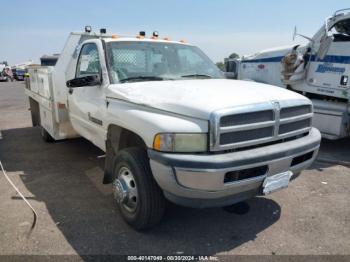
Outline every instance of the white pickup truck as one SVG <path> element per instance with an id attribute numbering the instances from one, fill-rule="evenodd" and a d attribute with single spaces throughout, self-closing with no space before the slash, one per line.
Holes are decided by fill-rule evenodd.
<path id="1" fill-rule="evenodd" d="M 106 152 L 104 183 L 112 183 L 114 196 L 124 220 L 136 229 L 150 228 L 161 220 L 165 205 L 165 199 L 184 206 L 197 207 L 227 206 L 258 195 L 267 194 L 288 186 L 289 181 L 312 163 L 318 152 L 321 137 L 319 131 L 311 126 L 313 111 L 311 101 L 299 94 L 276 87 L 252 82 L 225 79 L 223 73 L 196 47 L 187 43 L 161 39 L 155 34 L 149 39 L 142 34 L 135 37 L 120 37 L 113 35 L 92 33 L 88 30 L 84 33 L 71 33 L 55 67 L 32 66 L 28 68 L 29 77 L 26 87 L 26 93 L 29 97 L 33 126 L 41 126 L 43 139 L 50 141 L 82 136 Z"/>

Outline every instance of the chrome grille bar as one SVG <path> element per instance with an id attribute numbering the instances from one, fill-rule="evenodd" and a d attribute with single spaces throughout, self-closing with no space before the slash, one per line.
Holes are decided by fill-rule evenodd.
<path id="1" fill-rule="evenodd" d="M 280 119 L 280 124 L 282 124 L 298 121 L 307 119 L 312 118 L 313 114 L 311 113 L 309 113 L 305 115 L 301 115 L 288 118 Z"/>
<path id="2" fill-rule="evenodd" d="M 275 121 L 269 121 L 265 122 L 255 123 L 253 124 L 241 125 L 226 127 L 221 127 L 220 129 L 220 133 L 227 133 L 236 131 L 249 130 L 261 128 L 266 127 L 273 126 L 275 125 Z"/>

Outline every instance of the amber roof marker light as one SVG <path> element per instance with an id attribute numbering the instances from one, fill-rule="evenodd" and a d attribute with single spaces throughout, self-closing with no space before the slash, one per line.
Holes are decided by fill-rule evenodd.
<path id="1" fill-rule="evenodd" d="M 91 33 L 92 29 L 92 27 L 88 25 L 86 26 L 85 27 L 85 32 L 87 33 Z"/>
<path id="2" fill-rule="evenodd" d="M 145 38 L 146 34 L 146 32 L 144 31 L 140 31 L 138 35 L 136 37 L 137 39 L 141 39 Z"/>
<path id="3" fill-rule="evenodd" d="M 149 38 L 154 40 L 158 39 L 159 35 L 158 31 L 155 31 L 151 34 L 153 35 Z"/>

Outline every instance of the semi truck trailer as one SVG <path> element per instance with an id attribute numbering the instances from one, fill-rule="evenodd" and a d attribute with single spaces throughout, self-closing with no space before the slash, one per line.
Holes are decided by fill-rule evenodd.
<path id="1" fill-rule="evenodd" d="M 350 111 L 349 101 L 350 93 L 350 84 L 349 80 L 350 72 L 350 9 L 343 9 L 336 12 L 331 16 L 326 19 L 324 25 L 311 37 L 299 35 L 295 28 L 293 40 L 298 35 L 307 39 L 307 44 L 273 48 L 266 50 L 238 59 L 225 59 L 225 66 L 226 70 L 236 75 L 236 78 L 274 85 L 289 89 L 304 95 L 312 100 L 314 107 L 314 112 L 313 125 L 321 131 L 323 137 L 329 139 L 337 139 L 350 136 L 350 119 L 349 115 Z"/>

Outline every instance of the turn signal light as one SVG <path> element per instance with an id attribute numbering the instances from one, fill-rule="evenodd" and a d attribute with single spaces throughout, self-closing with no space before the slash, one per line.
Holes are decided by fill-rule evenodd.
<path id="1" fill-rule="evenodd" d="M 159 151 L 161 147 L 161 138 L 160 134 L 157 134 L 154 139 L 153 146 L 153 148 Z"/>

